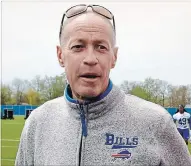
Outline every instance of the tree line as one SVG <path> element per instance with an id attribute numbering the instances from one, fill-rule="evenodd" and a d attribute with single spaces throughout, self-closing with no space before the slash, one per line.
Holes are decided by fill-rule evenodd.
<path id="1" fill-rule="evenodd" d="M 1 105 L 16 105 L 25 104 L 36 105 L 40 105 L 47 101 L 63 95 L 66 84 L 66 79 L 65 72 L 61 74 L 53 77 L 51 76 L 46 76 L 42 77 L 38 75 L 31 80 L 30 81 L 17 78 L 14 79 L 11 84 L 1 84 Z M 186 105 L 187 104 L 191 104 L 191 84 L 187 85 L 171 85 L 166 81 L 158 79 L 154 79 L 148 76 L 144 81 L 140 82 L 134 81 L 129 81 L 125 80 L 118 86 L 127 94 L 131 94 L 152 102 L 159 104 L 165 107 L 176 107 L 180 104 Z"/>
<path id="2" fill-rule="evenodd" d="M 36 76 L 30 81 L 17 78 L 14 79 L 11 84 L 2 84 L 1 87 L 1 105 L 19 105 L 24 104 L 37 105 L 37 106 L 42 104 L 47 101 L 63 95 L 66 84 L 66 78 L 64 73 L 61 74 L 54 77 L 50 76 L 46 76 L 42 77 L 38 75 Z"/>
<path id="3" fill-rule="evenodd" d="M 125 93 L 134 95 L 144 99 L 158 104 L 165 107 L 178 107 L 178 105 L 183 104 L 184 106 L 188 104 L 189 106 L 191 103 L 191 84 L 187 85 L 173 85 L 169 83 L 166 81 L 158 79 L 154 79 L 150 77 L 149 77 L 144 80 L 145 81 L 140 82 L 132 81 L 124 81 L 120 86 L 121 88 Z"/>

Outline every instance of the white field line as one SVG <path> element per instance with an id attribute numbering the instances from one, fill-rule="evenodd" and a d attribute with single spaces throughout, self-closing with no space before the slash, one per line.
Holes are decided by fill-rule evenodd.
<path id="1" fill-rule="evenodd" d="M 3 158 L 0 160 L 11 161 L 16 161 L 13 159 L 3 159 Z"/>
<path id="2" fill-rule="evenodd" d="M 18 148 L 18 146 L 0 146 L 3 148 Z"/>
<path id="3" fill-rule="evenodd" d="M 10 141 L 15 142 L 19 142 L 21 140 L 9 139 L 1 139 L 1 141 Z"/>

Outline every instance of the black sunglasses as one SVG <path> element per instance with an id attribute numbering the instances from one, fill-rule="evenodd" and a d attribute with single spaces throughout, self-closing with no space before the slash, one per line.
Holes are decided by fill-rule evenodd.
<path id="1" fill-rule="evenodd" d="M 87 11 L 88 7 L 91 7 L 93 12 L 97 12 L 96 13 L 101 15 L 107 18 L 108 19 L 113 20 L 113 27 L 116 34 L 115 22 L 114 17 L 114 16 L 109 10 L 102 6 L 98 5 L 92 5 L 81 4 L 73 6 L 66 11 L 63 15 L 61 22 L 60 29 L 59 37 L 61 40 L 61 36 L 63 24 L 65 16 L 68 18 L 70 18 L 83 13 Z"/>

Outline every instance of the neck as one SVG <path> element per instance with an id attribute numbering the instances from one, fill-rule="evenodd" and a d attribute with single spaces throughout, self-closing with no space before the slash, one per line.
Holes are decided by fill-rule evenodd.
<path id="1" fill-rule="evenodd" d="M 72 96 L 71 97 L 76 100 L 77 100 L 81 103 L 85 102 L 83 101 L 88 101 L 92 99 L 94 97 L 90 97 L 80 96 L 79 94 L 72 92 Z"/>
<path id="2" fill-rule="evenodd" d="M 73 93 L 69 85 L 66 88 L 66 97 L 70 102 L 77 103 L 82 103 L 86 102 L 90 103 L 98 101 L 102 99 L 106 96 L 108 95 L 108 94 L 111 90 L 113 85 L 111 81 L 110 79 L 107 87 L 105 91 L 99 95 L 95 97 L 87 97 L 81 96 L 77 94 Z"/>

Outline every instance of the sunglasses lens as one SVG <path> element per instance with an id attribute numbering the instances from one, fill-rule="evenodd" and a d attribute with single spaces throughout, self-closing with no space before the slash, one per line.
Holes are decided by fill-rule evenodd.
<path id="1" fill-rule="evenodd" d="M 114 18 L 113 17 L 112 13 L 110 11 L 103 7 L 94 5 L 93 7 L 94 11 L 100 14 L 105 16 L 110 19 Z"/>
<path id="2" fill-rule="evenodd" d="M 71 8 L 67 11 L 66 10 L 66 15 L 67 17 L 71 17 L 81 13 L 85 11 L 86 9 L 86 5 L 77 5 L 79 6 L 75 6 Z"/>

